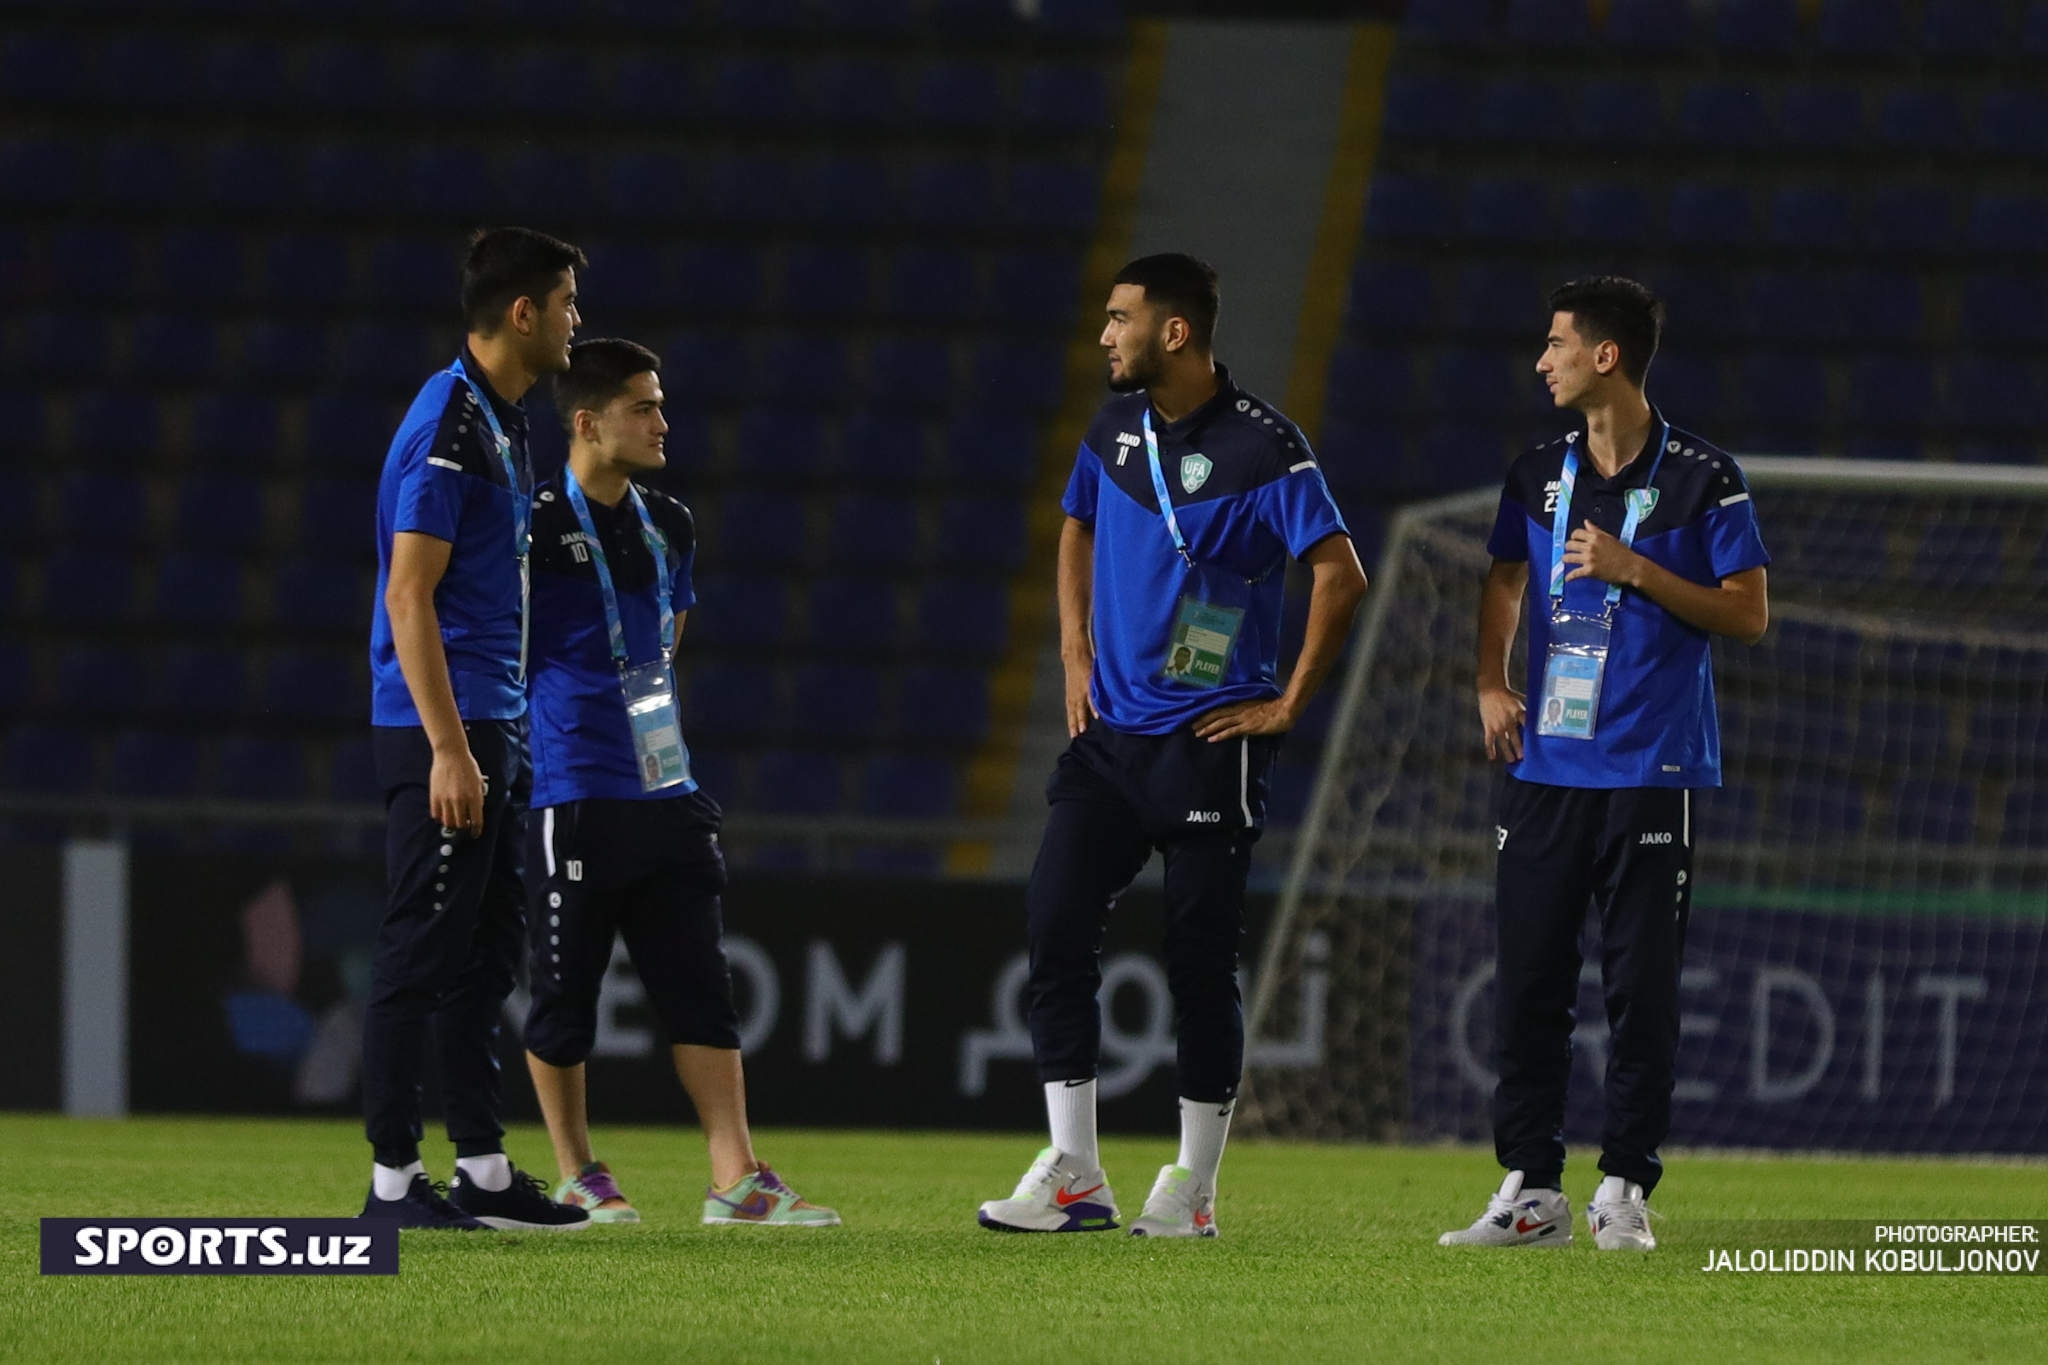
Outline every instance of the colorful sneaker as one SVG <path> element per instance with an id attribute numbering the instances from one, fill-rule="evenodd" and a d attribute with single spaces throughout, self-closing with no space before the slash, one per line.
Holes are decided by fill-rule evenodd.
<path id="1" fill-rule="evenodd" d="M 1191 1169 L 1168 1165 L 1162 1168 L 1146 1201 L 1141 1216 L 1130 1225 L 1129 1231 L 1132 1236 L 1217 1238 L 1220 1234 L 1214 1215 L 1213 1194 L 1196 1192 Z"/>
<path id="2" fill-rule="evenodd" d="M 458 1209 L 486 1225 L 502 1230 L 525 1231 L 554 1231 L 579 1230 L 591 1226 L 591 1217 L 585 1209 L 567 1207 L 548 1199 L 544 1182 L 514 1167 L 509 1185 L 501 1191 L 488 1191 L 466 1179 L 459 1168 L 452 1182 L 449 1201 Z"/>
<path id="3" fill-rule="evenodd" d="M 586 1209 L 593 1224 L 636 1224 L 641 1221 L 638 1212 L 628 1203 L 616 1184 L 605 1162 L 593 1162 L 582 1167 L 577 1176 L 563 1181 L 553 1194 L 554 1202 L 568 1207 Z"/>
<path id="4" fill-rule="evenodd" d="M 1626 1250 L 1647 1252 L 1655 1249 L 1657 1244 L 1648 1222 L 1647 1196 L 1641 1186 L 1609 1174 L 1603 1178 L 1586 1210 L 1588 1226 L 1598 1250 Z"/>
<path id="5" fill-rule="evenodd" d="M 424 1173 L 414 1175 L 404 1198 L 394 1200 L 380 1200 L 372 1188 L 360 1217 L 398 1221 L 401 1228 L 418 1228 L 465 1231 L 488 1230 L 486 1225 L 452 1205 L 444 1196 L 445 1187 L 436 1184 Z"/>
<path id="6" fill-rule="evenodd" d="M 1117 1229 L 1118 1208 L 1103 1171 L 1082 1172 L 1063 1165 L 1065 1157 L 1050 1146 L 1042 1149 L 1009 1198 L 984 1202 L 978 1210 L 978 1223 L 992 1230 L 1022 1232 L 1087 1232 Z"/>
<path id="7" fill-rule="evenodd" d="M 707 1187 L 702 1223 L 714 1225 L 750 1225 L 824 1227 L 841 1225 L 837 1211 L 808 1203 L 787 1186 L 765 1162 L 757 1162 L 757 1170 L 724 1191 Z"/>
<path id="8" fill-rule="evenodd" d="M 1523 1246 L 1568 1246 L 1571 1241 L 1571 1216 L 1568 1202 L 1559 1191 L 1548 1190 L 1522 1191 L 1524 1172 L 1512 1170 L 1489 1202 L 1486 1212 L 1468 1228 L 1442 1233 L 1438 1245 Z"/>

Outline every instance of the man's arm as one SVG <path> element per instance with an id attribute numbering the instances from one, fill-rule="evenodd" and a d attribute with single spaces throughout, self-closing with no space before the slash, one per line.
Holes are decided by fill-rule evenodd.
<path id="1" fill-rule="evenodd" d="M 484 787 L 482 773 L 471 752 L 453 692 L 434 599 L 435 592 L 447 569 L 453 547 L 450 542 L 417 532 L 395 533 L 385 598 L 398 662 L 433 752 L 429 789 L 430 811 L 442 826 L 480 834 L 483 825 Z"/>
<path id="2" fill-rule="evenodd" d="M 1487 757 L 1512 762 L 1521 760 L 1525 707 L 1523 694 L 1512 686 L 1509 676 L 1510 657 L 1519 622 L 1529 571 L 1528 562 L 1495 560 L 1491 566 L 1482 593 L 1478 631 L 1477 695 Z"/>
<path id="3" fill-rule="evenodd" d="M 1300 718 L 1340 654 L 1351 627 L 1356 608 L 1367 590 L 1367 579 L 1350 538 L 1342 533 L 1329 535 L 1308 550 L 1301 561 L 1311 569 L 1313 581 L 1304 642 L 1282 697 L 1269 701 L 1243 702 L 1220 707 L 1196 718 L 1194 733 L 1214 743 L 1236 737 L 1280 733 L 1290 729 Z"/>
<path id="4" fill-rule="evenodd" d="M 1635 589 L 1694 627 L 1754 644 L 1761 639 L 1769 623 L 1766 569 L 1761 566 L 1736 573 L 1712 585 L 1697 583 L 1675 574 L 1632 550 L 1588 521 L 1568 539 L 1565 563 L 1577 566 L 1566 575 L 1567 582 L 1586 577 Z"/>
<path id="5" fill-rule="evenodd" d="M 1070 738 L 1080 736 L 1096 713 L 1090 695 L 1094 657 L 1092 637 L 1092 587 L 1095 535 L 1092 527 L 1070 516 L 1064 521 L 1058 549 L 1057 584 L 1061 656 L 1065 679 L 1065 712 Z"/>

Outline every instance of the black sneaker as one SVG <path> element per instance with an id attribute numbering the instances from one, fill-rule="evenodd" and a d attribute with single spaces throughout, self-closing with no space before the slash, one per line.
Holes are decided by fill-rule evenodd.
<path id="1" fill-rule="evenodd" d="M 464 1231 L 488 1230 L 486 1224 L 456 1208 L 442 1194 L 443 1189 L 422 1172 L 414 1176 L 404 1197 L 396 1200 L 379 1199 L 372 1188 L 360 1217 L 396 1220 L 402 1228 L 423 1228 Z"/>
<path id="2" fill-rule="evenodd" d="M 514 1167 L 510 1184 L 502 1191 L 488 1191 L 466 1179 L 459 1168 L 452 1181 L 449 1202 L 459 1212 L 491 1228 L 519 1231 L 554 1231 L 583 1229 L 592 1223 L 587 1210 L 557 1203 L 548 1198 L 546 1184 Z"/>

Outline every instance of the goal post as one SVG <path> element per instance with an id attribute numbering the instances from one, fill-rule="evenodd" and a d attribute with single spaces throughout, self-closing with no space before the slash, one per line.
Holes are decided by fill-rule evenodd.
<path id="1" fill-rule="evenodd" d="M 1789 458 L 1742 459 L 1770 551 L 1773 627 L 1757 647 L 1717 639 L 1713 648 L 1726 784 L 1695 802 L 1696 886 L 1681 995 L 1682 1035 L 1672 1143 L 1897 1150 L 2048 1151 L 2048 980 L 2040 974 L 2048 914 L 2048 469 Z M 1254 1133 L 1323 1138 L 1483 1139 L 1490 1088 L 1494 797 L 1500 769 L 1482 755 L 1473 692 L 1478 594 L 1499 490 L 1490 487 L 1406 507 L 1394 517 L 1278 903 L 1259 955 L 1247 1026 L 1252 1045 L 1240 1121 Z M 1595 951 L 1583 976 L 1568 1137 L 1596 1138 L 1605 1032 Z M 1321 1002 L 1318 1056 L 1280 1050 L 1271 1040 L 1307 1036 L 1301 1001 Z M 1297 988 L 1311 972 L 1326 985 L 1312 994 Z"/>

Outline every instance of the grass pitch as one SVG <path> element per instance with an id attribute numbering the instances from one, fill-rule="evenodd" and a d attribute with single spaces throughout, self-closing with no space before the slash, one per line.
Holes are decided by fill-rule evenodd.
<path id="1" fill-rule="evenodd" d="M 368 1156 L 351 1123 L 143 1119 L 112 1123 L 6 1116 L 0 1123 L 8 1171 L 0 1202 L 0 1357 L 32 1361 L 681 1361 L 1100 1362 L 1315 1361 L 2042 1361 L 2048 1278 L 1703 1275 L 1689 1256 L 1594 1254 L 1582 1231 L 1569 1251 L 1441 1250 L 1435 1234 L 1474 1217 L 1498 1174 L 1482 1151 L 1238 1143 L 1226 1159 L 1217 1243 L 1145 1243 L 1117 1233 L 1057 1237 L 992 1235 L 972 1222 L 977 1202 L 1007 1193 L 1040 1142 L 1036 1137 L 768 1131 L 757 1145 L 807 1196 L 840 1208 L 848 1226 L 832 1230 L 705 1228 L 697 1223 L 704 1156 L 694 1131 L 601 1130 L 599 1143 L 647 1222 L 557 1235 L 406 1234 L 398 1278 L 40 1278 L 35 1220 L 41 1215 L 338 1215 L 361 1206 Z M 1669 1221 L 1753 1218 L 2048 1218 L 2048 1167 L 2024 1164 L 1680 1157 L 1656 1201 Z M 1164 1139 L 1108 1140 L 1104 1160 L 1131 1215 L 1173 1147 Z M 545 1138 L 526 1129 L 509 1144 L 515 1159 L 547 1173 Z M 1597 1176 L 1578 1154 L 1566 1188 L 1579 1206 Z M 452 1163 L 444 1145 L 429 1143 L 429 1167 L 444 1178 Z"/>

